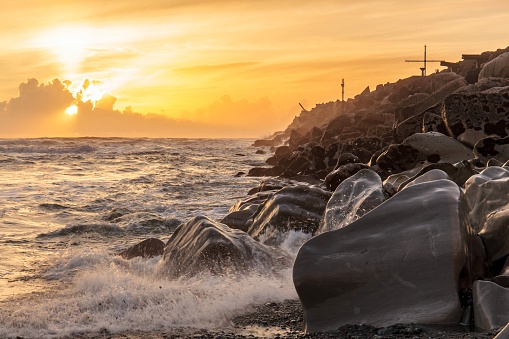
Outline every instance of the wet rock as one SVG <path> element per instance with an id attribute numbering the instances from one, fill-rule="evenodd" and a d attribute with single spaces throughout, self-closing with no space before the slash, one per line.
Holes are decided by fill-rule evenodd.
<path id="1" fill-rule="evenodd" d="M 504 138 L 508 135 L 509 127 L 509 87 L 506 91 L 497 93 L 489 93 L 485 92 L 472 94 L 452 94 L 444 100 L 444 104 L 442 108 L 442 117 L 447 127 L 449 134 L 463 143 L 472 147 L 480 140 L 492 135 Z"/>
<path id="2" fill-rule="evenodd" d="M 192 276 L 204 271 L 209 271 L 215 274 L 226 274 L 230 272 L 242 273 L 251 270 L 259 270 L 264 272 L 278 264 L 278 257 L 267 247 L 255 241 L 243 231 L 232 229 L 225 225 L 211 220 L 206 217 L 198 216 L 179 226 L 172 235 L 165 246 L 161 268 L 161 273 L 174 277 Z"/>
<path id="3" fill-rule="evenodd" d="M 165 246 L 164 242 L 158 239 L 154 238 L 149 238 L 117 254 L 125 259 L 131 259 L 137 257 L 149 258 L 162 255 L 164 251 L 164 246 Z"/>
<path id="4" fill-rule="evenodd" d="M 492 282 L 479 280 L 474 282 L 473 287 L 473 302 L 475 325 L 481 329 L 490 330 L 502 327 L 509 323 L 509 289 L 500 286 Z"/>
<path id="5" fill-rule="evenodd" d="M 479 74 L 479 79 L 487 78 L 491 77 L 504 78 L 509 78 L 509 51 L 500 55 L 494 59 L 486 63 L 482 68 Z"/>
<path id="6" fill-rule="evenodd" d="M 241 200 L 237 201 L 235 205 L 230 208 L 229 212 L 220 222 L 230 227 L 230 228 L 239 229 L 247 233 L 248 227 L 248 222 L 256 212 L 260 205 L 273 195 L 277 190 L 265 190 L 251 195 Z"/>
<path id="7" fill-rule="evenodd" d="M 324 184 L 330 191 L 335 191 L 339 184 L 344 180 L 348 178 L 361 170 L 369 167 L 368 165 L 361 163 L 348 163 L 341 166 L 337 169 L 328 174 L 325 179 Z"/>
<path id="8" fill-rule="evenodd" d="M 281 171 L 274 167 L 274 168 L 259 167 L 255 167 L 250 169 L 247 175 L 248 176 L 256 177 L 271 176 L 275 176 L 279 175 Z"/>
<path id="9" fill-rule="evenodd" d="M 488 216 L 493 212 L 505 208 L 508 202 L 507 199 L 509 192 L 509 169 L 497 166 L 485 168 L 481 173 L 474 175 L 467 180 L 465 184 L 465 197 L 471 210 L 470 215 L 475 233 L 479 233 L 483 228 Z"/>
<path id="10" fill-rule="evenodd" d="M 373 171 L 368 169 L 364 169 L 341 182 L 334 192 L 327 204 L 323 220 L 317 232 L 319 234 L 341 228 L 348 225 L 362 216 L 383 202 L 385 199 L 383 191 L 381 178 Z"/>
<path id="11" fill-rule="evenodd" d="M 258 210 L 249 223 L 249 227 L 248 234 L 255 239 L 263 240 L 266 244 L 275 245 L 283 241 L 284 235 L 293 230 L 300 231 L 311 234 L 315 234 L 324 213 L 327 202 L 332 194 L 319 188 L 306 185 L 298 185 L 293 187 L 286 187 L 277 192 L 268 199 Z"/>
<path id="12" fill-rule="evenodd" d="M 487 162 L 491 159 L 494 159 L 499 162 L 503 163 L 509 160 L 509 137 L 502 138 L 494 137 L 489 137 L 480 140 L 475 144 L 474 149 L 474 154 L 480 159 L 485 162 Z"/>
<path id="13" fill-rule="evenodd" d="M 376 326 L 388 326 L 395 323 L 456 323 L 461 316 L 461 307 L 458 296 L 458 282 L 461 276 L 467 283 L 470 279 L 469 245 L 472 235 L 468 220 L 468 209 L 461 198 L 462 194 L 457 185 L 448 180 L 439 180 L 411 186 L 407 188 L 348 226 L 316 236 L 302 246 L 295 261 L 293 276 L 295 286 L 304 309 L 306 324 L 306 332 L 325 331 L 335 329 L 345 324 L 361 323 Z"/>

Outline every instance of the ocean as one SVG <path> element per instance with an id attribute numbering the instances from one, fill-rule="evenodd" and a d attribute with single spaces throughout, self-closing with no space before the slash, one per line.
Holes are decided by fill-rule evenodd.
<path id="1" fill-rule="evenodd" d="M 254 140 L 240 139 L 161 139 L 101 138 L 44 138 L 40 139 L 0 139 L 0 337 L 57 337 L 104 331 L 115 333 L 127 331 L 167 331 L 184 328 L 212 329 L 228 326 L 232 318 L 256 304 L 297 298 L 291 278 L 291 267 L 275 272 L 215 276 L 206 272 L 190 278 L 171 279 L 160 272 L 161 257 L 125 260 L 115 254 L 144 239 L 154 237 L 166 241 L 177 226 L 195 216 L 202 215 L 218 220 L 227 214 L 230 207 L 260 181 L 258 177 L 234 176 L 239 172 L 247 172 L 251 167 L 263 165 L 267 154 L 255 154 L 257 149 L 250 146 Z M 285 241 L 284 250 L 294 255 L 297 247 Z"/>

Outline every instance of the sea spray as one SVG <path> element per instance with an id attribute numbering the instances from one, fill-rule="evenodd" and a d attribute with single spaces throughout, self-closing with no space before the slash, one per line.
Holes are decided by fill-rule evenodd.
<path id="1" fill-rule="evenodd" d="M 212 275 L 206 272 L 187 279 L 168 279 L 157 273 L 160 257 L 145 260 L 138 258 L 129 261 L 102 253 L 85 252 L 69 259 L 69 263 L 59 260 L 54 268 L 48 271 L 48 277 L 60 278 L 66 275 L 73 277 L 65 284 L 67 288 L 60 288 L 52 292 L 32 295 L 20 300 L 11 300 L 7 305 L 10 312 L 2 310 L 0 314 L 3 326 L 0 330 L 0 336 L 52 337 L 99 331 L 105 329 L 112 333 L 126 331 L 168 331 L 178 328 L 200 328 L 211 329 L 227 326 L 232 317 L 247 309 L 251 305 L 297 298 L 291 279 L 291 270 L 287 268 L 275 274 L 250 274 Z"/>

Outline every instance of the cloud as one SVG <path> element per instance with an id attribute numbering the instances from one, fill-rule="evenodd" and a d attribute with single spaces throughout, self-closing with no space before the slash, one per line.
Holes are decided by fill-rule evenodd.
<path id="1" fill-rule="evenodd" d="M 71 82 L 55 79 L 45 84 L 33 78 L 19 85 L 19 95 L 7 101 L 0 102 L 0 137 L 98 136 L 151 137 L 256 137 L 268 134 L 276 129 L 284 128 L 288 121 L 284 121 L 277 115 L 271 101 L 267 98 L 250 101 L 243 99 L 235 101 L 228 94 L 204 108 L 187 114 L 186 119 L 173 119 L 157 114 L 143 114 L 134 112 L 130 106 L 122 111 L 113 108 L 118 98 L 106 93 L 96 100 L 89 92 L 101 87 L 101 81 L 86 79 L 75 92 L 71 91 Z M 63 112 L 72 105 L 78 106 L 78 114 L 71 116 Z"/>

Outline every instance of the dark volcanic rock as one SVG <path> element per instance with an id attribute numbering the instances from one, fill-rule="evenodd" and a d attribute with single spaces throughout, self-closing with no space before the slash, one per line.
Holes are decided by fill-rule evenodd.
<path id="1" fill-rule="evenodd" d="M 255 241 L 243 231 L 232 229 L 225 225 L 201 216 L 194 218 L 178 227 L 172 235 L 165 246 L 161 270 L 166 274 L 172 277 L 192 276 L 204 271 L 209 271 L 215 274 L 223 274 L 233 271 L 239 273 L 257 270 L 264 272 L 278 264 L 278 257 L 267 247 Z"/>
<path id="2" fill-rule="evenodd" d="M 442 110 L 442 117 L 448 129 L 449 135 L 472 147 L 480 140 L 488 136 L 493 135 L 500 137 L 507 137 L 509 129 L 509 87 L 496 93 L 486 92 L 471 94 L 453 94 L 446 98 Z"/>
<path id="3" fill-rule="evenodd" d="M 461 316 L 461 307 L 458 295 L 458 283 L 461 274 L 462 286 L 470 283 L 470 254 L 469 245 L 472 232 L 468 220 L 468 207 L 463 203 L 460 187 L 448 180 L 438 180 L 409 187 L 348 226 L 314 237 L 302 246 L 295 261 L 293 276 L 295 285 L 304 309 L 306 324 L 306 332 L 333 330 L 345 324 L 361 323 L 376 326 L 386 326 L 396 323 L 457 323 Z"/>
<path id="4" fill-rule="evenodd" d="M 163 254 L 165 245 L 163 241 L 155 238 L 149 238 L 123 251 L 118 254 L 125 259 L 131 259 L 136 257 L 140 257 L 147 258 L 158 256 Z"/>
<path id="5" fill-rule="evenodd" d="M 488 162 L 489 159 L 494 159 L 499 162 L 503 163 L 509 160 L 509 137 L 502 138 L 494 137 L 489 137 L 480 140 L 475 144 L 474 149 L 474 154 L 480 159 L 485 162 Z"/>
<path id="6" fill-rule="evenodd" d="M 331 194 L 319 188 L 305 185 L 299 185 L 292 187 L 286 187 L 277 192 L 273 195 L 261 206 L 253 217 L 248 232 L 254 239 L 262 239 L 269 244 L 278 244 L 282 241 L 285 234 L 292 230 L 297 230 L 311 234 L 315 233 L 319 225 Z"/>

